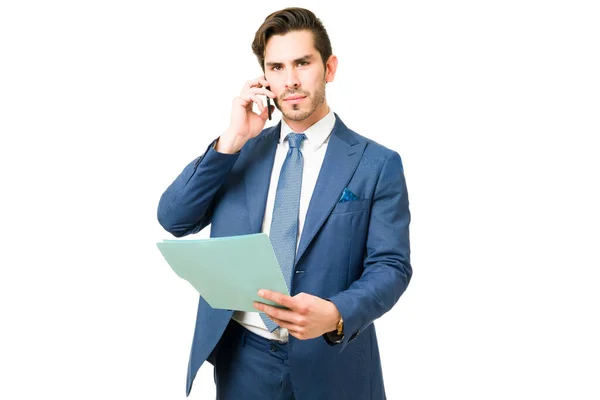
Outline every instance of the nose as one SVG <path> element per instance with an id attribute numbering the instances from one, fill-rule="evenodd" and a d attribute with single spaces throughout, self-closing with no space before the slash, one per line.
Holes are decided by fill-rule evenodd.
<path id="1" fill-rule="evenodd" d="M 299 88 L 300 84 L 297 73 L 296 73 L 295 69 L 292 68 L 288 70 L 286 78 L 286 89 L 294 89 Z"/>

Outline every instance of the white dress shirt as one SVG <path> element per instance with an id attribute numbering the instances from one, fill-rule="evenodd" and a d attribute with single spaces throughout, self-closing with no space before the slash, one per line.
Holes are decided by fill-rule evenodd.
<path id="1" fill-rule="evenodd" d="M 296 250 L 299 244 L 307 211 L 326 152 L 329 139 L 335 123 L 335 114 L 330 110 L 328 114 L 303 132 L 294 132 L 306 134 L 306 138 L 302 143 L 300 147 L 303 157 L 303 170 L 299 209 L 299 229 L 297 237 Z M 280 137 L 278 142 L 271 176 L 262 228 L 262 232 L 269 234 L 271 225 L 276 192 L 281 169 L 289 148 L 289 144 L 285 137 L 293 131 L 282 118 Z M 251 331 L 265 338 L 284 342 L 288 341 L 288 330 L 283 328 L 278 328 L 271 333 L 267 329 L 258 312 L 248 312 L 236 311 L 232 318 Z"/>

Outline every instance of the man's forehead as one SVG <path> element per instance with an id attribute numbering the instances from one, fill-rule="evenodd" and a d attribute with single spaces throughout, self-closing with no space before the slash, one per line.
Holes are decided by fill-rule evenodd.
<path id="1" fill-rule="evenodd" d="M 296 31 L 290 32 L 284 35 L 274 35 L 270 37 L 265 48 L 265 62 L 274 63 L 279 63 L 292 62 L 304 58 L 316 58 L 320 56 L 314 45 L 314 40 L 310 31 Z"/>

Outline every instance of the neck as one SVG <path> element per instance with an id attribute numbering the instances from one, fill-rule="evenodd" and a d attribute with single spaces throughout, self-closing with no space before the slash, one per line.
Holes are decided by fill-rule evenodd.
<path id="1" fill-rule="evenodd" d="M 303 132 L 307 129 L 326 116 L 329 112 L 329 108 L 325 100 L 322 105 L 317 109 L 308 117 L 302 121 L 298 121 L 288 120 L 287 118 L 283 117 L 284 120 L 287 124 L 293 131 L 298 133 Z"/>

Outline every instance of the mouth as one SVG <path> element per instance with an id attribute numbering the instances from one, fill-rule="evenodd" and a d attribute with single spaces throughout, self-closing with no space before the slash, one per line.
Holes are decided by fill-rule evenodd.
<path id="1" fill-rule="evenodd" d="M 299 103 L 307 97 L 305 96 L 291 96 L 283 100 L 288 103 L 293 104 Z"/>

